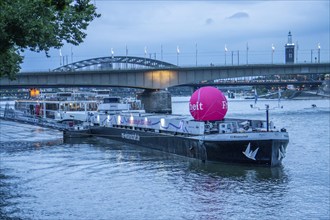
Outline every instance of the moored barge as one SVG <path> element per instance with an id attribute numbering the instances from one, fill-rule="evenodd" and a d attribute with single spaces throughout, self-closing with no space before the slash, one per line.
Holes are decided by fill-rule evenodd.
<path id="1" fill-rule="evenodd" d="M 93 136 L 97 136 L 138 145 L 149 148 L 179 155 L 198 159 L 204 161 L 255 164 L 274 166 L 280 165 L 282 160 L 286 154 L 286 150 L 289 140 L 289 136 L 285 129 L 275 130 L 272 123 L 268 124 L 269 128 L 267 132 L 267 125 L 266 121 L 256 120 L 234 119 L 225 119 L 220 121 L 206 122 L 195 121 L 192 117 L 186 116 L 152 115 L 146 114 L 122 113 L 114 115 L 103 115 L 107 118 L 98 125 L 90 126 L 90 132 Z"/>
<path id="2" fill-rule="evenodd" d="M 266 120 L 252 120 L 246 119 L 224 118 L 227 111 L 227 100 L 221 92 L 213 87 L 203 87 L 195 92 L 192 96 L 189 104 L 191 115 L 170 115 L 147 113 L 135 110 L 119 111 L 99 111 L 93 120 L 93 126 L 90 126 L 89 131 L 92 136 L 102 137 L 137 145 L 153 149 L 201 160 L 207 162 L 222 162 L 276 166 L 280 165 L 286 154 L 286 150 L 289 140 L 288 132 L 284 128 L 277 130 L 272 122 L 269 122 L 268 111 L 268 106 L 266 106 Z"/>

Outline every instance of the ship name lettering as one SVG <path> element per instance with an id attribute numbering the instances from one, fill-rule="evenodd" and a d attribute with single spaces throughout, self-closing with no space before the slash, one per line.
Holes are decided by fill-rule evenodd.
<path id="1" fill-rule="evenodd" d="M 140 141 L 140 136 L 137 134 L 131 134 L 125 133 L 121 133 L 121 137 L 124 139 L 132 140 L 136 141 Z"/>

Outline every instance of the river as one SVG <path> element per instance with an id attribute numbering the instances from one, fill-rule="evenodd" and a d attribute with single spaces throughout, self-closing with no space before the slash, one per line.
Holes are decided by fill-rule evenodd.
<path id="1" fill-rule="evenodd" d="M 254 118 L 265 119 L 265 103 L 270 105 L 270 118 L 278 128 L 285 127 L 290 134 L 290 141 L 282 166 L 273 168 L 223 164 L 207 164 L 181 157 L 100 138 L 92 138 L 83 140 L 78 143 L 63 143 L 61 133 L 50 129 L 0 120 L 0 136 L 1 140 L 0 157 L 0 219 L 87 219 L 244 219 L 330 219 L 329 159 L 330 151 L 330 100 L 312 100 L 282 101 L 278 109 L 278 102 L 266 100 L 257 102 L 260 109 L 250 107 L 253 101 L 230 101 L 227 117 Z M 173 113 L 188 113 L 188 102 L 173 102 Z M 310 108 L 313 103 L 317 108 Z"/>

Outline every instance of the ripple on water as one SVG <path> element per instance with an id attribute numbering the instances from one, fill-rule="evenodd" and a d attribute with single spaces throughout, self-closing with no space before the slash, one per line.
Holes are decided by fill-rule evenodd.
<path id="1" fill-rule="evenodd" d="M 1 124 L 0 173 L 0 218 L 37 219 L 236 219 L 329 219 L 329 172 L 329 114 L 313 112 L 302 110 L 295 113 L 298 107 L 312 104 L 303 102 L 293 102 L 293 107 L 285 106 L 284 112 L 272 112 L 270 117 L 280 127 L 285 126 L 290 134 L 290 140 L 283 166 L 275 168 L 256 167 L 222 164 L 202 163 L 184 158 L 117 142 L 96 138 L 81 140 L 77 143 L 64 143 L 46 144 L 50 140 L 61 140 L 61 136 L 46 129 L 42 130 L 23 125 L 19 128 L 22 135 L 12 131 L 16 123 Z M 255 113 L 247 111 L 246 115 L 234 113 L 241 116 L 263 118 L 265 112 Z M 245 106 L 234 103 L 233 107 L 236 112 Z M 29 139 L 29 133 L 33 138 Z"/>

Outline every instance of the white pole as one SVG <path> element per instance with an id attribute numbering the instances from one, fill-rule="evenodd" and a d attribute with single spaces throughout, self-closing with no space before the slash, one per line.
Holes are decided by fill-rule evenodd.
<path id="1" fill-rule="evenodd" d="M 161 61 L 163 61 L 163 45 L 161 43 Z"/>
<path id="2" fill-rule="evenodd" d="M 177 66 L 179 66 L 179 54 L 177 52 Z"/>
<path id="3" fill-rule="evenodd" d="M 225 66 L 226 64 L 226 54 L 228 50 L 226 46 L 226 43 L 225 46 L 224 50 L 225 54 Z"/>
<path id="4" fill-rule="evenodd" d="M 249 49 L 248 44 L 247 42 L 246 49 L 246 64 L 248 64 L 248 53 Z"/>
<path id="5" fill-rule="evenodd" d="M 196 54 L 196 68 L 197 66 L 197 56 L 198 54 L 197 43 L 195 44 Z"/>

